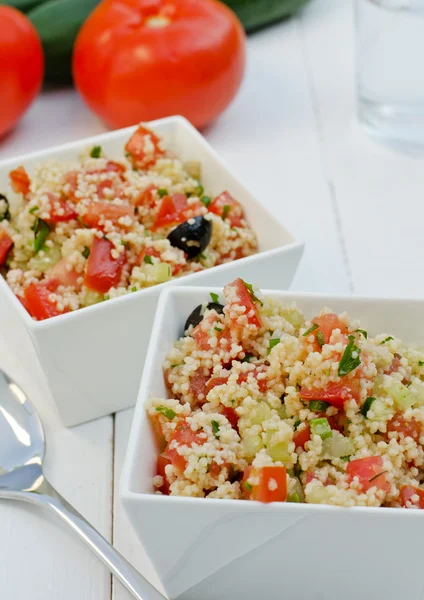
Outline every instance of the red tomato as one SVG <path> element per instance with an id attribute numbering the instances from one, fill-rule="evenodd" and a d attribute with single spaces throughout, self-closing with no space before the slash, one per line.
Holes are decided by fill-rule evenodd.
<path id="1" fill-rule="evenodd" d="M 193 396 L 201 404 L 205 403 L 206 399 L 207 392 L 207 388 L 206 384 L 209 378 L 209 375 L 205 375 L 205 371 L 203 367 L 199 367 L 190 377 L 189 391 Z M 199 398 L 200 395 L 203 398 Z"/>
<path id="2" fill-rule="evenodd" d="M 29 192 L 30 188 L 30 180 L 28 174 L 23 166 L 20 166 L 13 170 L 9 172 L 9 176 L 11 183 L 12 188 L 15 193 L 21 193 L 26 197 Z"/>
<path id="3" fill-rule="evenodd" d="M 85 285 L 90 289 L 94 290 L 101 293 L 106 293 L 112 287 L 116 286 L 119 282 L 123 267 L 126 261 L 126 251 L 121 252 L 117 260 L 111 256 L 111 252 L 114 247 L 112 243 L 107 238 L 99 238 L 95 236 L 93 240 L 93 244 L 91 250 L 87 263 L 86 272 L 84 280 Z"/>
<path id="4" fill-rule="evenodd" d="M 78 171 L 73 170 L 64 174 L 64 179 L 67 185 L 68 184 L 70 189 L 67 193 L 68 198 L 73 202 L 77 203 L 80 199 L 75 196 L 75 192 L 77 191 L 78 187 Z"/>
<path id="5" fill-rule="evenodd" d="M 416 421 L 414 416 L 407 420 L 400 412 L 395 414 L 393 418 L 387 423 L 387 433 L 393 432 L 397 432 L 405 437 L 410 436 L 418 445 L 421 434 L 421 427 L 420 423 Z"/>
<path id="6" fill-rule="evenodd" d="M 348 463 L 346 468 L 346 472 L 350 481 L 357 477 L 363 491 L 366 491 L 372 487 L 376 487 L 386 492 L 387 493 L 390 489 L 390 484 L 387 480 L 384 470 L 383 464 L 383 460 L 381 456 L 372 456 L 353 460 Z"/>
<path id="7" fill-rule="evenodd" d="M 417 508 L 424 509 L 424 489 L 409 485 L 405 485 L 400 488 L 400 500 L 403 507 L 408 507 L 407 503 L 410 503 Z M 418 500 L 412 500 L 411 498 L 416 495 L 418 496 Z"/>
<path id="8" fill-rule="evenodd" d="M 165 154 L 161 141 L 152 131 L 140 125 L 136 131 L 132 135 L 125 147 L 126 152 L 129 154 L 135 168 L 142 169 L 147 169 L 156 163 L 159 158 Z"/>
<path id="9" fill-rule="evenodd" d="M 172 196 L 164 196 L 155 219 L 152 229 L 153 232 L 162 227 L 165 227 L 185 221 L 184 211 L 187 209 L 187 197 L 183 194 L 175 194 Z"/>
<path id="10" fill-rule="evenodd" d="M 319 326 L 312 334 L 315 338 L 314 342 L 315 350 L 320 352 L 323 345 L 318 343 L 317 336 L 319 331 L 322 335 L 321 341 L 325 344 L 329 344 L 333 330 L 340 329 L 342 334 L 347 334 L 348 331 L 346 325 L 341 321 L 337 315 L 333 313 L 330 313 L 319 317 L 315 317 L 312 321 L 313 324 L 317 324 Z"/>
<path id="11" fill-rule="evenodd" d="M 241 220 L 244 218 L 244 212 L 240 203 L 236 200 L 226 191 L 224 191 L 212 201 L 208 208 L 209 211 L 221 217 L 227 219 L 232 227 L 240 227 L 242 224 Z"/>
<path id="12" fill-rule="evenodd" d="M 257 469 L 252 467 L 247 467 L 244 472 L 243 480 L 242 484 L 245 495 L 251 500 L 259 501 L 264 503 L 277 502 L 284 502 L 287 497 L 287 475 L 285 466 L 265 466 Z M 257 482 L 250 483 L 252 480 Z"/>
<path id="13" fill-rule="evenodd" d="M 67 310 L 63 311 L 59 310 L 56 304 L 49 299 L 51 292 L 47 287 L 42 284 L 36 284 L 32 283 L 24 290 L 24 305 L 32 317 L 38 320 L 43 320 L 68 312 Z"/>
<path id="14" fill-rule="evenodd" d="M 70 266 L 67 258 L 62 258 L 59 262 L 46 273 L 46 279 L 41 283 L 44 285 L 51 291 L 55 291 L 58 286 L 73 287 L 79 290 L 81 286 L 78 282 L 79 277 L 82 277 Z"/>
<path id="15" fill-rule="evenodd" d="M 296 448 L 300 448 L 304 449 L 306 442 L 310 441 L 311 437 L 310 436 L 310 428 L 308 424 L 305 428 L 300 431 L 296 431 L 293 436 L 293 441 L 295 444 Z"/>
<path id="16" fill-rule="evenodd" d="M 254 371 L 248 371 L 243 373 L 239 375 L 237 382 L 239 383 L 247 382 L 250 375 L 251 375 L 257 380 L 259 389 L 261 392 L 265 392 L 268 388 L 268 384 L 266 378 L 258 378 L 259 373 L 263 373 L 267 368 L 264 366 L 255 367 Z"/>
<path id="17" fill-rule="evenodd" d="M 50 218 L 45 220 L 48 222 L 54 224 L 59 222 L 68 221 L 74 219 L 78 216 L 72 205 L 65 201 L 60 198 L 59 194 L 48 192 L 47 193 L 50 203 Z"/>
<path id="18" fill-rule="evenodd" d="M 119 223 L 119 218 L 129 216 L 134 218 L 134 207 L 127 205 L 119 205 L 111 204 L 108 202 L 91 202 L 87 207 L 86 211 L 82 217 L 83 222 L 89 227 L 94 227 L 99 228 L 102 220 L 110 220 L 114 225 L 122 227 L 127 227 Z"/>
<path id="19" fill-rule="evenodd" d="M 224 295 L 226 296 L 232 292 L 231 288 L 235 288 L 236 295 L 238 299 L 234 302 L 230 302 L 229 306 L 236 305 L 240 305 L 245 307 L 245 316 L 246 314 L 248 323 L 257 327 L 260 328 L 262 324 L 258 314 L 258 310 L 245 283 L 242 279 L 238 278 L 233 282 L 224 287 Z"/>
<path id="20" fill-rule="evenodd" d="M 1 83 L 0 90 L 0 138 L 12 129 L 30 105 L 39 91 L 43 80 L 44 62 L 42 46 L 36 30 L 28 19 L 19 11 L 11 7 L 1 4 L 0 9 L 0 79 Z"/>
<path id="21" fill-rule="evenodd" d="M 74 47 L 73 70 L 76 85 L 88 105 L 111 127 L 118 128 L 175 114 L 184 116 L 198 128 L 202 128 L 217 118 L 232 100 L 241 83 L 245 62 L 245 36 L 242 26 L 234 14 L 224 4 L 209 0 L 103 0 L 91 14 L 80 30 Z"/>
<path id="22" fill-rule="evenodd" d="M 168 464 L 171 464 L 171 461 L 168 455 L 164 453 L 157 456 L 157 474 L 163 478 L 164 482 L 162 486 L 158 488 L 163 494 L 168 495 L 169 493 L 169 483 L 167 479 L 165 469 Z"/>
<path id="23" fill-rule="evenodd" d="M 353 398 L 358 402 L 360 395 L 360 382 L 356 379 L 347 379 L 342 382 L 329 382 L 325 388 L 309 389 L 303 386 L 300 391 L 300 397 L 307 401 L 315 400 L 324 401 L 339 409 L 343 409 L 345 402 Z"/>
<path id="24" fill-rule="evenodd" d="M 177 425 L 175 430 L 170 439 L 165 453 L 169 458 L 174 467 L 181 471 L 184 471 L 186 467 L 186 459 L 177 452 L 177 448 L 171 447 L 172 442 L 176 442 L 178 446 L 184 445 L 191 446 L 195 443 L 202 446 L 206 440 L 200 436 L 198 432 L 193 431 L 187 421 L 183 418 Z"/>
<path id="25" fill-rule="evenodd" d="M 156 195 L 157 187 L 153 185 L 149 185 L 146 189 L 139 193 L 135 199 L 129 200 L 136 206 L 146 206 L 152 209 L 155 205 L 157 196 Z"/>
<path id="26" fill-rule="evenodd" d="M 233 429 L 235 429 L 238 433 L 238 425 L 239 417 L 236 412 L 234 408 L 230 407 L 224 407 L 222 411 L 222 414 L 226 417 Z"/>
<path id="27" fill-rule="evenodd" d="M 9 234 L 3 229 L 0 229 L 0 265 L 4 265 L 6 261 L 7 257 L 9 251 L 13 245 L 13 241 Z"/>
<path id="28" fill-rule="evenodd" d="M 216 377 L 209 379 L 206 385 L 206 388 L 208 394 L 211 389 L 220 385 L 226 384 L 228 380 L 228 377 Z"/>

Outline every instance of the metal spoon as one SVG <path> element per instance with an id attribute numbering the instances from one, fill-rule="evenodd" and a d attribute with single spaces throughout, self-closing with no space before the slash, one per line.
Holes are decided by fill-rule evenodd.
<path id="1" fill-rule="evenodd" d="M 35 410 L 20 387 L 0 369 L 0 498 L 15 499 L 29 502 L 49 509 L 65 521 L 84 541 L 99 558 L 107 565 L 110 570 L 138 600 L 164 600 L 163 596 L 145 579 L 54 489 L 44 476 L 42 466 L 45 449 L 45 439 L 41 422 Z"/>

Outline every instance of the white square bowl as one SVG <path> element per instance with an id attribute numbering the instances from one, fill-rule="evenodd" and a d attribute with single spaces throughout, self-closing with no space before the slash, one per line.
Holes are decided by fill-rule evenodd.
<path id="1" fill-rule="evenodd" d="M 275 503 L 267 505 L 252 501 L 203 499 L 153 495 L 151 479 L 155 475 L 157 448 L 144 405 L 149 397 L 167 397 L 161 366 L 167 353 L 182 332 L 186 318 L 193 308 L 208 299 L 210 291 L 219 293 L 223 290 L 187 287 L 167 289 L 160 298 L 142 379 L 120 485 L 120 497 L 130 522 L 148 554 L 166 593 L 173 600 L 255 600 L 262 597 L 268 600 L 320 600 L 397 599 L 422 600 L 423 580 L 421 542 L 424 531 L 424 512 L 416 510 L 380 508 L 345 508 L 306 504 Z M 424 345 L 424 300 L 397 300 L 266 291 L 265 293 L 288 303 L 295 301 L 310 319 L 326 305 L 336 312 L 347 311 L 351 316 L 361 319 L 361 326 L 373 334 L 385 332 L 398 336 L 407 343 Z"/>
<path id="2" fill-rule="evenodd" d="M 22 351 L 22 345 L 28 343 L 28 335 L 35 348 L 55 402 L 65 424 L 69 426 L 93 419 L 133 405 L 136 398 L 146 350 L 159 293 L 169 282 L 96 305 L 40 322 L 34 321 L 24 309 L 2 277 L 0 277 L 0 310 L 3 334 L 8 336 L 11 347 L 25 360 L 26 353 Z M 259 254 L 174 280 L 173 285 L 222 285 L 238 274 L 247 280 L 252 279 L 264 287 L 276 284 L 284 290 L 290 285 L 303 251 L 303 244 L 296 242 L 293 237 L 245 188 L 199 133 L 183 117 L 173 117 L 151 122 L 148 126 L 165 139 L 165 144 L 183 160 L 199 160 L 202 165 L 202 181 L 206 190 L 215 195 L 226 189 L 240 201 L 258 237 Z M 131 127 L 1 162 L 0 167 L 0 192 L 7 192 L 9 171 L 22 163 L 29 171 L 36 164 L 47 159 L 75 161 L 83 148 L 99 144 L 110 157 L 122 155 L 124 145 L 136 127 Z"/>

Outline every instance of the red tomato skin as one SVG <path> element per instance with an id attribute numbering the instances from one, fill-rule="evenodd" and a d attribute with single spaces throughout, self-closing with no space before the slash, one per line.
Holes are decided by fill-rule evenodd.
<path id="1" fill-rule="evenodd" d="M 352 481 L 355 476 L 358 477 L 362 490 L 365 492 L 372 487 L 376 487 L 386 492 L 390 491 L 390 483 L 388 482 L 384 473 L 383 460 L 381 456 L 371 456 L 350 461 L 347 465 L 346 472 L 350 481 Z M 383 473 L 380 476 L 376 477 L 379 473 Z"/>
<path id="2" fill-rule="evenodd" d="M 186 459 L 177 452 L 177 448 L 171 447 L 173 441 L 180 445 L 186 445 L 190 446 L 194 443 L 202 446 L 206 440 L 201 437 L 198 433 L 192 430 L 188 422 L 183 418 L 177 425 L 175 430 L 170 439 L 167 447 L 165 451 L 166 454 L 175 468 L 182 472 L 186 469 Z"/>
<path id="3" fill-rule="evenodd" d="M 168 464 L 171 464 L 171 461 L 169 457 L 165 452 L 157 456 L 157 474 L 163 478 L 164 482 L 162 486 L 157 489 L 165 495 L 169 495 L 169 491 L 170 487 L 166 475 L 165 469 Z"/>
<path id="4" fill-rule="evenodd" d="M 185 220 L 185 211 L 187 208 L 187 197 L 183 194 L 175 194 L 172 196 L 164 196 L 161 203 L 153 225 L 151 229 L 154 231 L 162 227 L 167 227 L 171 225 L 180 223 Z"/>
<path id="5" fill-rule="evenodd" d="M 258 378 L 258 375 L 266 370 L 265 366 L 255 367 L 254 371 L 248 371 L 244 373 L 240 374 L 237 381 L 239 384 L 248 381 L 249 375 L 252 375 L 256 379 L 258 383 L 258 387 L 261 392 L 265 392 L 268 388 L 268 384 L 266 378 Z"/>
<path id="6" fill-rule="evenodd" d="M 238 425 L 239 417 L 236 412 L 234 408 L 230 407 L 224 407 L 222 411 L 222 414 L 226 417 L 233 429 L 238 432 Z"/>
<path id="7" fill-rule="evenodd" d="M 244 282 L 240 277 L 231 283 L 224 287 L 224 294 L 226 297 L 231 288 L 235 288 L 237 293 L 238 300 L 236 305 L 242 305 L 246 307 L 246 316 L 253 310 L 253 314 L 248 316 L 247 319 L 248 323 L 255 326 L 259 328 L 263 325 L 258 314 L 258 311 L 256 306 L 250 295 L 250 294 Z"/>
<path id="8" fill-rule="evenodd" d="M 230 207 L 226 218 L 232 227 L 240 227 L 242 224 L 242 220 L 244 217 L 244 212 L 241 204 L 226 191 L 224 191 L 212 201 L 208 209 L 211 212 L 223 218 L 226 205 Z"/>
<path id="9" fill-rule="evenodd" d="M 300 391 L 300 397 L 306 401 L 317 400 L 324 401 L 339 409 L 343 409 L 345 402 L 353 398 L 358 402 L 360 395 L 360 385 L 357 379 L 353 379 L 340 382 L 330 382 L 325 388 L 309 389 L 303 386 Z"/>
<path id="10" fill-rule="evenodd" d="M 149 185 L 146 189 L 141 192 L 136 198 L 130 201 L 136 206 L 147 206 L 152 209 L 156 203 L 156 195 L 157 187 L 153 185 Z"/>
<path id="11" fill-rule="evenodd" d="M 293 436 L 293 442 L 295 443 L 295 447 L 298 448 L 304 449 L 305 448 L 305 444 L 310 441 L 311 438 L 310 433 L 310 428 L 308 424 L 305 428 L 300 431 L 296 431 Z"/>
<path id="12" fill-rule="evenodd" d="M 424 491 L 423 489 L 408 485 L 405 485 L 400 488 L 400 501 L 403 507 L 408 508 L 407 502 L 411 502 L 413 506 L 414 506 L 420 509 L 424 509 Z M 418 497 L 418 501 L 412 502 L 411 497 L 415 495 L 419 496 Z"/>
<path id="13" fill-rule="evenodd" d="M 0 9 L 0 79 L 1 83 L 0 90 L 0 138 L 12 129 L 30 105 L 40 90 L 43 78 L 44 66 L 44 57 L 41 42 L 36 30 L 26 16 L 14 8 L 1 4 Z"/>
<path id="14" fill-rule="evenodd" d="M 253 467 L 247 467 L 244 472 L 242 485 L 245 496 L 249 499 L 259 501 L 264 503 L 277 502 L 285 502 L 287 497 L 287 474 L 285 466 L 264 466 L 257 469 Z M 249 478 L 258 479 L 258 483 L 250 484 L 252 489 L 250 490 L 246 483 Z M 272 482 L 276 483 L 276 489 L 270 489 L 270 481 L 273 488 Z"/>
<path id="15" fill-rule="evenodd" d="M 116 286 L 119 282 L 123 267 L 126 261 L 126 251 L 121 252 L 117 259 L 112 258 L 111 252 L 114 247 L 112 243 L 107 238 L 99 238 L 95 235 L 87 264 L 84 282 L 88 288 L 101 293 L 105 293 L 112 287 Z"/>
<path id="16" fill-rule="evenodd" d="M 13 170 L 9 172 L 9 176 L 11 183 L 12 188 L 15 193 L 21 193 L 25 196 L 27 196 L 29 192 L 30 188 L 30 179 L 24 167 L 20 166 Z"/>
<path id="17" fill-rule="evenodd" d="M 132 135 L 125 147 L 126 152 L 130 155 L 134 167 L 140 169 L 147 169 L 155 164 L 159 158 L 165 154 L 159 138 L 150 130 L 140 125 L 136 131 Z"/>
<path id="18" fill-rule="evenodd" d="M 401 412 L 395 414 L 393 418 L 387 423 L 387 433 L 393 432 L 397 432 L 401 434 L 405 437 L 410 436 L 418 445 L 421 434 L 421 427 L 420 423 L 413 417 L 407 420 L 403 416 Z"/>
<path id="19" fill-rule="evenodd" d="M 82 217 L 83 222 L 89 227 L 101 228 L 100 223 L 102 219 L 109 220 L 117 226 L 124 228 L 127 227 L 119 223 L 119 218 L 129 216 L 134 218 L 134 207 L 126 205 L 116 205 L 100 201 L 98 202 L 92 202 L 87 206 L 87 210 Z"/>
<path id="20" fill-rule="evenodd" d="M 189 388 L 190 392 L 200 405 L 205 403 L 206 399 L 207 391 L 207 382 L 209 378 L 209 375 L 205 375 L 204 368 L 200 366 L 190 377 L 190 381 Z M 200 399 L 199 396 L 203 396 Z"/>
<path id="21" fill-rule="evenodd" d="M 6 261 L 9 250 L 13 247 L 13 241 L 9 234 L 3 229 L 0 229 L 0 265 L 4 265 Z"/>
<path id="22" fill-rule="evenodd" d="M 228 377 L 213 377 L 208 380 L 206 386 L 207 394 L 213 388 L 227 383 L 228 379 Z"/>
<path id="23" fill-rule="evenodd" d="M 24 290 L 24 301 L 23 303 L 30 315 L 38 321 L 47 319 L 62 314 L 69 311 L 60 311 L 55 304 L 49 298 L 51 291 L 45 286 L 41 284 L 36 284 L 32 283 Z"/>
<path id="24" fill-rule="evenodd" d="M 152 4 L 152 0 L 103 0 L 91 14 L 82 27 L 76 39 L 73 58 L 73 72 L 76 85 L 87 104 L 111 127 L 117 128 L 176 114 L 184 116 L 196 127 L 202 128 L 217 118 L 234 97 L 241 83 L 245 65 L 245 34 L 239 21 L 225 5 L 211 0 L 159 0 Z M 168 19 L 164 27 L 150 27 L 148 20 L 151 16 Z"/>
<path id="25" fill-rule="evenodd" d="M 71 220 L 76 219 L 78 215 L 71 204 L 65 200 L 61 199 L 59 195 L 51 192 L 47 192 L 50 202 L 50 218 L 45 220 L 49 223 L 54 224 Z"/>
<path id="26" fill-rule="evenodd" d="M 49 290 L 54 291 L 61 285 L 67 287 L 71 286 L 79 290 L 82 286 L 78 283 L 78 279 L 82 276 L 72 269 L 68 270 L 68 258 L 63 258 L 46 273 L 46 280 L 43 281 L 41 285 L 45 285 Z"/>

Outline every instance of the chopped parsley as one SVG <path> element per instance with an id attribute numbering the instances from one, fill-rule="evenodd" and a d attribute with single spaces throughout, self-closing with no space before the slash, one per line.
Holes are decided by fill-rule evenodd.
<path id="1" fill-rule="evenodd" d="M 101 154 L 102 151 L 101 146 L 94 146 L 91 151 L 89 155 L 93 158 L 100 158 Z"/>
<path id="2" fill-rule="evenodd" d="M 424 365 L 424 361 L 420 361 L 422 360 L 418 361 L 418 366 L 420 366 L 420 367 Z"/>
<path id="3" fill-rule="evenodd" d="M 160 198 L 162 198 L 167 195 L 168 195 L 168 190 L 163 188 L 161 188 L 157 190 L 157 193 Z"/>
<path id="4" fill-rule="evenodd" d="M 382 475 L 388 472 L 387 470 L 383 470 L 383 471 L 375 475 L 368 480 L 368 482 L 372 482 L 373 481 Z"/>
<path id="5" fill-rule="evenodd" d="M 255 295 L 252 284 L 247 283 L 246 281 L 242 280 L 252 300 L 259 303 L 262 307 L 263 306 L 263 302 Z"/>
<path id="6" fill-rule="evenodd" d="M 364 337 L 366 340 L 368 335 L 367 332 L 367 331 L 361 329 L 358 329 L 354 331 L 357 332 L 361 333 Z"/>
<path id="7" fill-rule="evenodd" d="M 361 414 L 366 418 L 367 418 L 367 414 L 371 407 L 373 403 L 376 399 L 375 397 L 367 397 L 360 411 Z"/>
<path id="8" fill-rule="evenodd" d="M 381 342 L 380 341 L 380 345 L 382 345 L 389 341 L 393 340 L 394 338 L 391 336 L 389 336 L 386 338 Z"/>
<path id="9" fill-rule="evenodd" d="M 84 258 L 88 259 L 88 258 L 90 254 L 90 248 L 86 246 L 85 245 L 83 251 L 82 249 L 82 254 Z"/>
<path id="10" fill-rule="evenodd" d="M 269 348 L 268 355 L 274 347 L 280 343 L 280 338 L 273 338 L 269 340 Z"/>
<path id="11" fill-rule="evenodd" d="M 332 431 L 328 419 L 324 417 L 320 417 L 322 418 L 317 418 L 313 419 L 309 422 L 312 433 L 320 436 L 322 440 L 332 437 Z"/>
<path id="12" fill-rule="evenodd" d="M 360 355 L 360 350 L 355 344 L 355 339 L 353 335 L 348 335 L 349 342 L 346 347 L 342 357 L 339 363 L 338 369 L 338 373 L 339 377 L 344 376 L 352 371 L 356 368 L 361 364 Z"/>
<path id="13" fill-rule="evenodd" d="M 214 329 L 219 332 L 221 333 L 223 330 L 222 328 L 215 326 Z"/>
<path id="14" fill-rule="evenodd" d="M 412 382 L 411 380 L 409 383 L 408 382 L 406 386 L 407 388 L 411 386 Z"/>
<path id="15" fill-rule="evenodd" d="M 252 492 L 252 488 L 253 489 L 251 484 L 247 481 L 245 483 L 244 481 L 244 486 L 246 490 L 250 493 Z"/>
<path id="16" fill-rule="evenodd" d="M 197 197 L 199 197 L 203 195 L 204 191 L 204 187 L 199 183 L 199 185 L 195 188 L 194 193 Z"/>
<path id="17" fill-rule="evenodd" d="M 325 339 L 323 333 L 320 331 L 319 330 L 316 334 L 316 339 L 320 347 L 324 347 L 323 346 L 325 343 Z"/>
<path id="18" fill-rule="evenodd" d="M 219 303 L 219 295 L 215 293 L 210 293 L 211 298 L 213 303 Z"/>
<path id="19" fill-rule="evenodd" d="M 0 222 L 4 220 L 10 220 L 11 216 L 9 206 L 9 202 L 6 196 L 5 195 L 0 193 L 0 200 L 2 200 L 5 202 L 6 206 L 6 207 L 5 211 L 1 214 L 0 215 Z"/>
<path id="20" fill-rule="evenodd" d="M 307 337 L 308 335 L 312 333 L 317 329 L 319 328 L 319 325 L 316 323 L 315 323 L 303 334 L 303 337 Z"/>
<path id="21" fill-rule="evenodd" d="M 213 433 L 216 438 L 219 439 L 220 435 L 219 433 L 220 427 L 219 423 L 215 420 L 212 420 L 211 423 Z"/>
<path id="22" fill-rule="evenodd" d="M 296 492 L 295 492 L 289 496 L 287 500 L 288 502 L 297 503 L 301 503 L 301 499 L 298 493 Z"/>
<path id="23" fill-rule="evenodd" d="M 228 216 L 231 209 L 231 206 L 226 204 L 225 206 L 224 204 L 222 215 L 222 219 L 225 220 Z"/>
<path id="24" fill-rule="evenodd" d="M 254 355 L 248 354 L 246 354 L 244 358 L 240 361 L 243 363 L 250 363 L 251 359 L 255 358 L 254 357 Z"/>
<path id="25" fill-rule="evenodd" d="M 181 366 L 183 366 L 184 363 L 181 363 L 177 364 L 173 364 L 172 363 L 171 368 L 175 368 Z"/>
<path id="26" fill-rule="evenodd" d="M 350 456 L 344 456 L 340 458 L 342 459 L 341 460 L 344 462 L 349 462 L 350 460 Z"/>
<path id="27" fill-rule="evenodd" d="M 110 295 L 108 294 L 104 294 L 103 298 L 104 300 L 108 300 L 110 299 Z"/>
<path id="28" fill-rule="evenodd" d="M 208 208 L 211 203 L 212 200 L 211 199 L 209 196 L 203 196 L 201 199 L 202 204 L 207 208 Z"/>
<path id="29" fill-rule="evenodd" d="M 81 224 L 84 228 L 88 228 L 88 225 L 85 224 L 81 216 L 79 215 L 78 214 L 77 219 Z"/>
<path id="30" fill-rule="evenodd" d="M 28 210 L 29 214 L 34 214 L 38 209 L 39 211 L 39 207 L 37 206 L 33 206 L 32 208 Z"/>
<path id="31" fill-rule="evenodd" d="M 130 243 L 129 242 L 125 240 L 121 240 L 121 244 L 127 249 L 131 248 L 130 247 Z"/>
<path id="32" fill-rule="evenodd" d="M 34 232 L 34 253 L 37 254 L 42 248 L 47 237 L 51 230 L 50 226 L 46 222 L 41 219 L 37 218 L 32 228 Z"/>
<path id="33" fill-rule="evenodd" d="M 316 412 L 325 412 L 328 407 L 329 407 L 329 403 L 323 401 L 315 400 L 311 400 L 309 403 L 309 410 Z"/>
<path id="34" fill-rule="evenodd" d="M 146 253 L 143 260 L 145 264 L 148 264 L 153 265 L 153 261 L 151 256 L 147 254 Z"/>
<path id="35" fill-rule="evenodd" d="M 137 291 L 137 287 L 135 286 L 134 285 L 131 289 L 132 292 L 136 292 Z"/>
<path id="36" fill-rule="evenodd" d="M 173 410 L 165 406 L 161 405 L 157 407 L 156 406 L 156 411 L 160 413 L 166 418 L 171 421 L 175 418 L 176 414 L 177 413 Z"/>
<path id="37" fill-rule="evenodd" d="M 301 423 L 300 419 L 299 421 L 298 419 L 294 424 L 295 425 L 293 425 L 295 432 Z"/>

